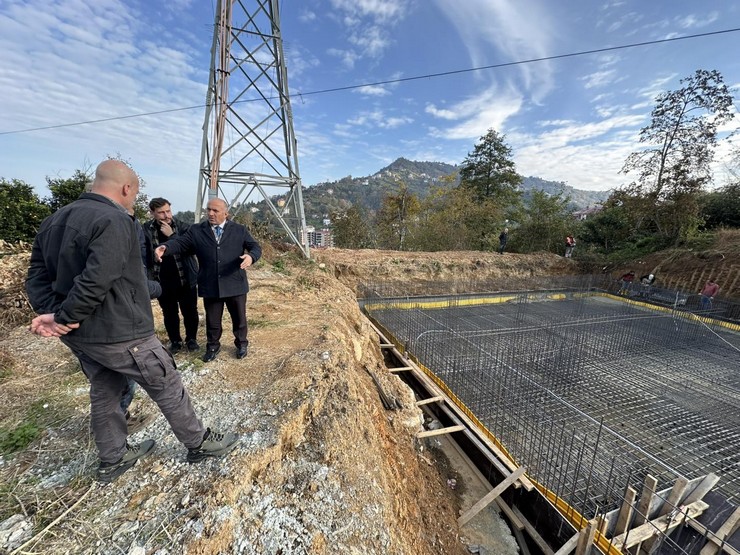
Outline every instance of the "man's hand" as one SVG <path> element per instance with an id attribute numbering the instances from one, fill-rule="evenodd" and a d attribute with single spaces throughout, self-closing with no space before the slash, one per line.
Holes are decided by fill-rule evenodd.
<path id="1" fill-rule="evenodd" d="M 79 328 L 80 323 L 71 323 L 66 325 L 55 322 L 53 313 L 39 315 L 33 319 L 29 329 L 33 333 L 45 337 L 59 337 L 68 333 L 74 329 Z"/>
<path id="2" fill-rule="evenodd" d="M 250 266 L 252 265 L 253 261 L 252 257 L 247 254 L 245 254 L 240 256 L 241 260 L 242 258 L 242 262 L 240 265 L 240 269 L 244 269 L 245 270 Z"/>
<path id="3" fill-rule="evenodd" d="M 160 245 L 160 246 L 156 248 L 154 252 L 157 262 L 161 262 L 164 254 L 166 250 L 166 245 Z"/>
<path id="4" fill-rule="evenodd" d="M 170 224 L 167 223 L 163 221 L 160 222 L 160 226 L 159 228 L 163 235 L 167 236 L 165 237 L 170 237 L 174 232 Z"/>

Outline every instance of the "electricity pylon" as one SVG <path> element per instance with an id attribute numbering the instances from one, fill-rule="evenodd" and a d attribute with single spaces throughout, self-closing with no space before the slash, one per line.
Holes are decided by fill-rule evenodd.
<path id="1" fill-rule="evenodd" d="M 236 214 L 247 200 L 260 196 L 264 199 L 271 213 L 306 257 L 310 258 L 289 92 L 280 26 L 278 0 L 217 0 L 205 116 L 195 219 L 200 221 L 206 199 L 220 196 L 226 200 L 232 214 Z"/>

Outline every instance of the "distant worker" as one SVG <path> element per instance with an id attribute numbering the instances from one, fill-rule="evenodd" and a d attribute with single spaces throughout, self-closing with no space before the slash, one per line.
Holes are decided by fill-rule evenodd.
<path id="1" fill-rule="evenodd" d="M 636 273 L 632 270 L 620 276 L 620 286 L 619 295 L 628 295 L 632 287 L 635 277 Z"/>
<path id="2" fill-rule="evenodd" d="M 162 285 L 162 293 L 158 300 L 163 316 L 164 324 L 169 340 L 169 349 L 172 354 L 178 353 L 184 347 L 180 327 L 180 313 L 182 313 L 185 331 L 185 346 L 189 352 L 199 351 L 200 347 L 196 339 L 199 321 L 196 290 L 198 269 L 195 257 L 191 255 L 166 256 L 160 263 L 151 256 L 147 262 L 149 275 Z M 149 204 L 151 219 L 144 227 L 149 242 L 154 249 L 174 238 L 185 234 L 190 226 L 173 217 L 170 202 L 164 198 L 158 197 L 152 199 Z"/>
<path id="3" fill-rule="evenodd" d="M 646 297 L 650 297 L 651 288 L 655 280 L 655 275 L 652 273 L 640 276 L 640 283 L 642 287 L 641 296 Z"/>
<path id="4" fill-rule="evenodd" d="M 99 454 L 98 481 L 110 482 L 152 451 L 155 443 L 151 438 L 137 445 L 127 443 L 127 422 L 119 404 L 130 376 L 147 392 L 165 416 L 177 438 L 188 448 L 187 462 L 198 462 L 206 457 L 225 455 L 237 445 L 238 437 L 235 433 L 219 434 L 204 427 L 198 418 L 172 358 L 154 333 L 154 323 L 136 226 L 127 212 L 133 208 L 139 189 L 139 178 L 133 170 L 120 161 L 107 159 L 97 167 L 91 190 L 43 221 L 34 243 L 25 287 L 30 303 L 38 315 L 31 323 L 30 331 L 44 337 L 58 337 L 77 357 L 90 384 L 91 427 Z"/>
<path id="5" fill-rule="evenodd" d="M 155 249 L 155 256 L 159 259 L 171 255 L 195 255 L 199 261 L 198 294 L 202 297 L 206 315 L 206 351 L 202 358 L 204 362 L 212 362 L 220 351 L 224 305 L 231 316 L 237 360 L 244 358 L 248 352 L 246 300 L 249 287 L 245 270 L 261 258 L 261 247 L 245 226 L 227 219 L 229 206 L 221 198 L 211 198 L 207 204 L 207 221 L 191 226 L 185 234 L 173 238 Z"/>
<path id="6" fill-rule="evenodd" d="M 568 235 L 566 238 L 565 249 L 565 257 L 567 258 L 571 258 L 572 256 L 573 251 L 576 245 L 576 241 L 572 235 Z"/>
<path id="7" fill-rule="evenodd" d="M 701 301 L 700 306 L 701 310 L 708 310 L 712 308 L 712 302 L 714 298 L 717 294 L 719 290 L 719 285 L 715 282 L 713 278 L 709 278 L 700 293 L 701 297 Z"/>
<path id="8" fill-rule="evenodd" d="M 498 250 L 499 254 L 503 254 L 504 251 L 506 247 L 508 240 L 508 228 L 505 228 L 499 236 L 499 248 Z"/>

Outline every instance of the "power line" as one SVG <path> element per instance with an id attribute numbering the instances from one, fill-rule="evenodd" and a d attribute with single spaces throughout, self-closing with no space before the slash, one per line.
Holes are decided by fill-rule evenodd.
<path id="1" fill-rule="evenodd" d="M 740 31 L 740 27 L 723 30 L 641 42 L 556 55 L 475 67 L 386 80 L 295 93 L 290 96 L 297 97 L 308 96 L 353 90 L 368 87 L 393 84 L 480 71 L 574 57 L 653 45 L 732 33 Z M 6 135 L 62 128 L 121 120 L 204 108 L 206 104 L 134 114 L 47 126 L 0 132 L 0 135 Z M 234 103 L 245 103 L 265 100 L 263 98 L 240 100 Z"/>

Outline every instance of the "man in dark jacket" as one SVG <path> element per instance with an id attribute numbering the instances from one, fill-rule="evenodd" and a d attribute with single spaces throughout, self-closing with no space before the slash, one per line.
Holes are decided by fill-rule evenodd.
<path id="1" fill-rule="evenodd" d="M 229 206 L 223 199 L 211 198 L 207 205 L 208 220 L 190 227 L 185 234 L 171 239 L 157 248 L 154 253 L 159 260 L 166 255 L 182 255 L 195 254 L 199 262 L 198 294 L 202 297 L 206 315 L 207 348 L 202 361 L 209 362 L 215 359 L 220 350 L 223 310 L 225 305 L 231 317 L 236 349 L 236 357 L 240 359 L 246 356 L 248 350 L 246 304 L 246 297 L 249 287 L 245 270 L 261 257 L 261 248 L 244 226 L 227 219 Z"/>
<path id="2" fill-rule="evenodd" d="M 31 331 L 45 337 L 59 337 L 77 357 L 90 384 L 91 426 L 100 458 L 98 480 L 109 483 L 153 450 L 154 441 L 149 439 L 136 446 L 127 443 L 127 424 L 119 403 L 129 377 L 135 380 L 159 407 L 169 422 L 176 436 L 188 449 L 187 461 L 196 462 L 208 456 L 222 455 L 234 448 L 238 440 L 236 433 L 220 434 L 203 427 L 194 410 L 171 355 L 166 351 L 155 335 L 146 277 L 142 265 L 140 246 L 134 222 L 127 212 L 133 208 L 139 188 L 139 179 L 135 172 L 119 160 L 108 160 L 98 165 L 90 193 L 83 193 L 78 200 L 62 208 L 44 221 L 34 242 L 26 284 L 29 301 L 39 315 L 32 320 Z"/>
<path id="3" fill-rule="evenodd" d="M 197 281 L 197 264 L 193 256 L 177 255 L 165 258 L 160 262 L 151 257 L 146 263 L 151 278 L 162 285 L 162 294 L 157 298 L 163 314 L 164 324 L 170 341 L 169 350 L 174 354 L 182 350 L 183 342 L 180 330 L 180 320 L 179 313 L 182 312 L 185 330 L 185 344 L 189 352 L 196 351 L 200 348 L 197 342 L 197 332 L 199 320 L 198 314 L 196 285 Z M 147 239 L 153 248 L 187 232 L 189 225 L 179 221 L 173 217 L 170 202 L 166 199 L 159 197 L 151 200 L 149 204 L 150 212 L 153 219 L 146 223 L 144 227 Z"/>

